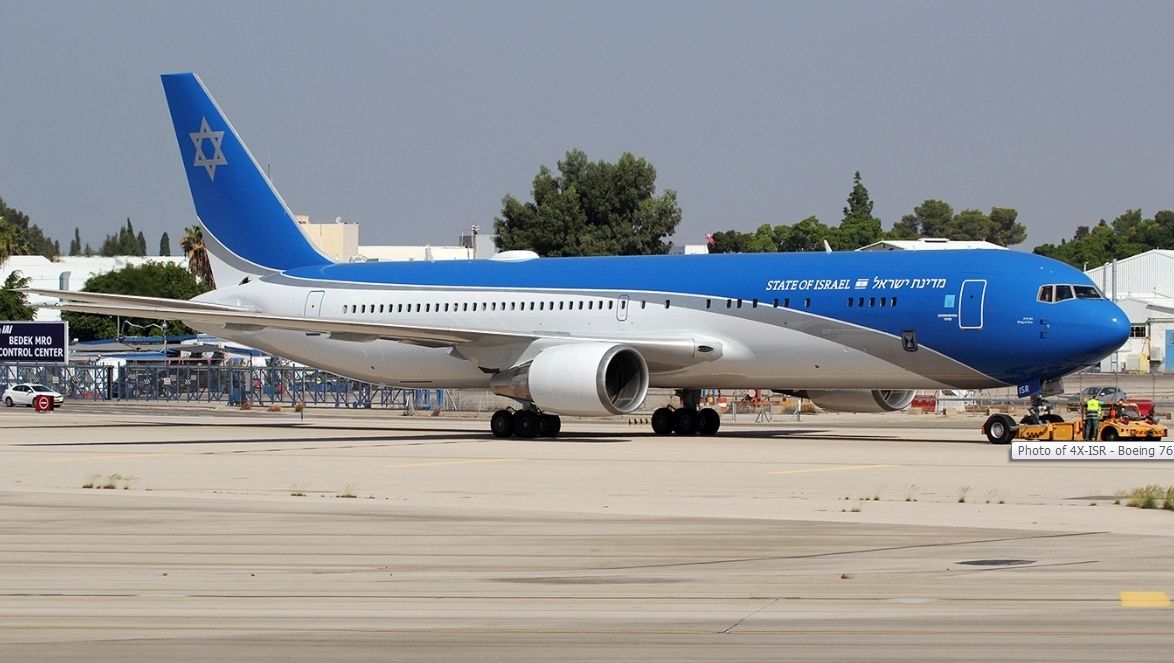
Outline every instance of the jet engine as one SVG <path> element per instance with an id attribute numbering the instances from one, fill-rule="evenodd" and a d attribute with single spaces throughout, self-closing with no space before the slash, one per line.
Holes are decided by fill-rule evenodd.
<path id="1" fill-rule="evenodd" d="M 491 381 L 491 389 L 495 394 L 533 403 L 546 412 L 566 415 L 595 416 L 631 413 L 644 401 L 649 385 L 649 373 L 645 360 L 637 351 L 624 345 L 601 342 L 586 342 L 560 345 L 541 350 L 532 360 L 496 374 Z"/>
<path id="2" fill-rule="evenodd" d="M 806 395 L 815 405 L 826 410 L 867 413 L 896 411 L 905 409 L 910 405 L 915 395 L 915 390 L 807 390 Z"/>

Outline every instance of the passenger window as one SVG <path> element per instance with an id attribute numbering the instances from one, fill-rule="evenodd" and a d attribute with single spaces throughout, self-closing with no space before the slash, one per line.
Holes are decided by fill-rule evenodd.
<path id="1" fill-rule="evenodd" d="M 869 306 L 871 307 L 875 307 L 876 305 L 876 298 L 874 297 L 870 297 L 869 300 Z"/>
<path id="2" fill-rule="evenodd" d="M 712 300 L 710 299 L 706 299 L 705 302 L 705 306 L 706 310 L 711 308 Z"/>
<path id="3" fill-rule="evenodd" d="M 728 309 L 732 307 L 732 300 L 728 299 L 726 301 L 726 305 Z"/>
<path id="4" fill-rule="evenodd" d="M 886 298 L 882 297 L 881 299 L 880 297 L 879 303 L 881 307 L 885 307 L 886 305 Z"/>
<path id="5" fill-rule="evenodd" d="M 811 298 L 805 298 L 804 301 L 804 308 L 809 308 L 811 305 Z"/>
<path id="6" fill-rule="evenodd" d="M 511 311 L 515 310 L 515 302 L 510 302 L 510 309 Z"/>
<path id="7" fill-rule="evenodd" d="M 608 310 L 612 310 L 614 307 L 614 300 L 609 300 L 608 303 Z"/>
<path id="8" fill-rule="evenodd" d="M 627 306 L 627 300 L 622 300 L 621 303 L 621 309 L 626 310 Z"/>
<path id="9" fill-rule="evenodd" d="M 365 313 L 366 311 L 366 306 L 364 303 L 361 307 L 360 311 L 361 313 Z"/>
<path id="10" fill-rule="evenodd" d="M 1055 285 L 1055 301 L 1057 302 L 1075 298 L 1074 297 L 1071 285 Z"/>
<path id="11" fill-rule="evenodd" d="M 743 300 L 741 299 L 737 299 L 737 308 L 742 308 L 743 302 Z"/>
<path id="12" fill-rule="evenodd" d="M 865 298 L 862 297 L 858 298 L 858 305 L 859 307 L 863 307 L 864 305 L 864 299 Z"/>
<path id="13" fill-rule="evenodd" d="M 560 301 L 559 303 L 558 301 L 558 308 L 560 311 L 564 309 L 564 302 Z"/>
<path id="14" fill-rule="evenodd" d="M 897 304 L 897 299 L 896 297 L 892 297 L 890 301 L 890 306 L 894 308 Z"/>
<path id="15" fill-rule="evenodd" d="M 588 300 L 587 305 L 588 310 L 593 310 L 593 301 L 589 301 Z"/>
<path id="16" fill-rule="evenodd" d="M 779 300 L 778 298 L 774 298 L 773 301 L 773 306 L 774 308 L 778 308 L 779 306 Z"/>
<path id="17" fill-rule="evenodd" d="M 665 307 L 667 310 L 670 306 L 670 300 L 666 299 L 665 302 Z"/>
<path id="18" fill-rule="evenodd" d="M 848 305 L 849 308 L 853 307 L 854 302 L 854 298 L 850 297 L 849 297 L 847 301 Z"/>
<path id="19" fill-rule="evenodd" d="M 646 308 L 647 302 L 646 300 L 642 300 L 641 303 L 641 308 L 642 310 Z"/>
<path id="20" fill-rule="evenodd" d="M 579 301 L 578 304 L 578 308 L 579 310 L 583 310 L 584 306 L 584 302 L 583 301 Z"/>
<path id="21" fill-rule="evenodd" d="M 757 308 L 758 304 L 758 302 L 757 298 L 754 298 L 752 301 L 752 308 Z"/>
<path id="22" fill-rule="evenodd" d="M 783 308 L 789 308 L 790 306 L 790 302 L 789 298 L 784 298 Z"/>

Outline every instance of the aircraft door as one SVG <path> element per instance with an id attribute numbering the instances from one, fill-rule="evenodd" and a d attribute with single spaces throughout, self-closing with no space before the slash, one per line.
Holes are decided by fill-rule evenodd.
<path id="1" fill-rule="evenodd" d="M 313 290 L 308 293 L 304 313 L 305 317 L 320 317 L 324 294 L 324 290 Z"/>
<path id="2" fill-rule="evenodd" d="M 982 329 L 984 322 L 984 303 L 987 281 L 979 279 L 963 280 L 959 300 L 959 326 L 963 329 Z"/>
<path id="3" fill-rule="evenodd" d="M 620 322 L 625 322 L 628 317 L 628 309 L 630 305 L 630 299 L 629 295 L 621 295 L 617 303 L 616 310 L 616 319 Z"/>

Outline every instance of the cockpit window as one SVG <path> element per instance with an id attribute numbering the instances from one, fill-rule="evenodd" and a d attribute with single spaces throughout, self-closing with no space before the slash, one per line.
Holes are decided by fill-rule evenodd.
<path id="1" fill-rule="evenodd" d="M 1095 286 L 1081 285 L 1074 285 L 1075 295 L 1077 299 L 1103 299 L 1103 296 Z"/>
<path id="2" fill-rule="evenodd" d="M 1057 285 L 1045 285 L 1041 286 L 1037 297 L 1038 301 L 1050 303 L 1059 302 L 1072 299 L 1095 300 L 1105 299 L 1103 295 L 1095 286 L 1085 285 L 1055 284 Z"/>

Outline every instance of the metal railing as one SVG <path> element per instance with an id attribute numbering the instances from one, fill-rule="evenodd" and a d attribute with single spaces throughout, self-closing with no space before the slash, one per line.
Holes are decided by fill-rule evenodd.
<path id="1" fill-rule="evenodd" d="M 408 390 L 369 383 L 310 368 L 282 367 L 159 365 L 98 366 L 90 364 L 52 364 L 0 363 L 0 390 L 13 383 L 32 382 L 44 384 L 60 392 L 69 400 L 91 400 L 201 402 L 237 405 L 247 402 L 258 405 L 287 404 L 327 405 L 336 407 L 424 409 L 443 408 L 446 400 L 437 390 Z"/>

